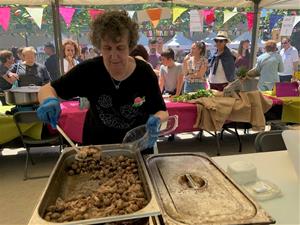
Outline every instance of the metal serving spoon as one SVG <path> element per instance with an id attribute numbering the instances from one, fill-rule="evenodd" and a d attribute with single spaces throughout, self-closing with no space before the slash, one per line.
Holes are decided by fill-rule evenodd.
<path id="1" fill-rule="evenodd" d="M 74 143 L 62 129 L 59 125 L 56 125 L 56 128 L 59 132 L 66 140 L 76 152 L 75 159 L 79 161 L 82 161 L 87 160 L 86 158 L 84 159 L 77 156 L 79 156 L 81 151 L 80 148 L 77 147 Z"/>

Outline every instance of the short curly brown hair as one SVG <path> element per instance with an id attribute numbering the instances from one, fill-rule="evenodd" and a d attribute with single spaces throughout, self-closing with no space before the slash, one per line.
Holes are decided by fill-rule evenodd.
<path id="1" fill-rule="evenodd" d="M 277 47 L 276 42 L 275 40 L 269 40 L 265 42 L 265 50 L 268 52 L 273 52 L 277 51 Z"/>
<path id="2" fill-rule="evenodd" d="M 109 37 L 115 43 L 119 42 L 121 37 L 128 33 L 129 49 L 132 50 L 136 45 L 139 37 L 138 32 L 138 24 L 131 19 L 128 14 L 124 9 L 120 11 L 108 11 L 103 14 L 97 16 L 90 26 L 91 29 L 90 34 L 90 39 L 93 45 L 99 49 L 100 49 L 101 45 L 101 41 L 107 37 Z"/>
<path id="3" fill-rule="evenodd" d="M 75 50 L 75 54 L 74 57 L 78 56 L 79 54 L 79 48 L 76 42 L 70 39 L 67 39 L 66 41 L 65 39 L 62 45 L 63 58 L 64 56 L 65 58 L 65 49 L 66 45 L 70 45 L 74 46 Z"/>

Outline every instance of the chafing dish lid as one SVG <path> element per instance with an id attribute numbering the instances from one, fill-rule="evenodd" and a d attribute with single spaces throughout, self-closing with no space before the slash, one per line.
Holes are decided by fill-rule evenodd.
<path id="1" fill-rule="evenodd" d="M 203 154 L 187 153 L 172 153 L 170 154 L 162 154 L 150 156 L 146 161 L 152 182 L 154 186 L 161 209 L 164 218 L 168 224 L 211 224 L 269 224 L 275 222 L 265 211 L 237 187 L 213 161 Z"/>

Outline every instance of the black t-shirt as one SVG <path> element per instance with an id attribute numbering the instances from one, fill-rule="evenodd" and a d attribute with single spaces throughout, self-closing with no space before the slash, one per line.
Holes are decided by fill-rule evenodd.
<path id="1" fill-rule="evenodd" d="M 91 59 L 87 60 L 71 69 L 68 73 L 57 80 L 51 83 L 52 87 L 57 91 L 58 96 L 64 99 L 69 99 L 77 96 L 89 98 L 90 104 L 90 108 L 87 113 L 85 120 L 83 136 L 83 144 L 103 144 L 120 143 L 125 135 L 127 131 L 140 125 L 145 124 L 149 116 L 161 110 L 165 111 L 166 107 L 159 88 L 157 77 L 150 66 L 146 62 L 136 59 L 136 67 L 133 73 L 126 79 L 121 82 L 117 90 L 109 74 L 104 65 L 102 56 Z M 143 104 L 134 104 L 138 99 L 144 99 Z M 120 82 L 114 81 L 116 85 Z"/>
<path id="2" fill-rule="evenodd" d="M 59 69 L 58 58 L 56 54 L 54 54 L 50 56 L 46 59 L 45 64 L 45 65 L 50 76 L 53 81 L 59 78 L 60 72 L 59 74 Z"/>
<path id="3" fill-rule="evenodd" d="M 41 64 L 35 62 L 32 66 L 26 65 L 22 63 L 18 63 L 13 66 L 9 71 L 13 73 L 17 73 L 19 76 L 18 85 L 19 87 L 26 86 L 32 84 L 36 85 L 41 86 L 49 82 L 50 81 L 50 77 L 48 72 L 45 66 Z"/>
<path id="4" fill-rule="evenodd" d="M 6 75 L 6 74 L 8 70 L 9 69 L 2 64 L 0 64 L 0 92 L 4 90 L 10 89 L 12 85 L 2 77 L 5 75 Z"/>

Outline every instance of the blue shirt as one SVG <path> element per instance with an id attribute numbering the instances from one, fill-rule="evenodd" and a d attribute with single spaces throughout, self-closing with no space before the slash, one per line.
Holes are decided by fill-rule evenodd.
<path id="1" fill-rule="evenodd" d="M 278 72 L 282 72 L 284 69 L 284 67 L 281 56 L 276 52 L 266 52 L 258 57 L 256 67 L 260 68 L 260 75 L 258 85 L 259 90 L 263 91 L 272 90 L 276 82 L 279 82 L 279 77 Z"/>

